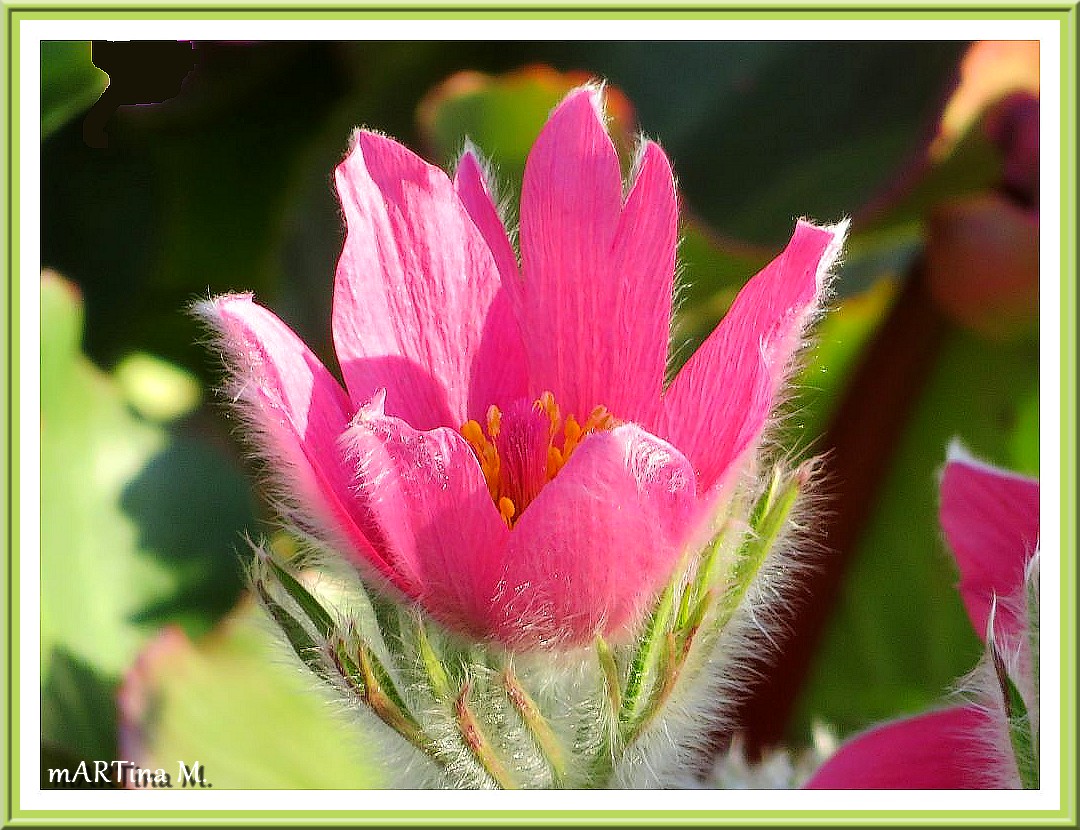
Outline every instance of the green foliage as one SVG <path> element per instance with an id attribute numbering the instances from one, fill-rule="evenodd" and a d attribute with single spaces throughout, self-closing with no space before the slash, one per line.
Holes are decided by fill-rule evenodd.
<path id="1" fill-rule="evenodd" d="M 76 288 L 50 272 L 41 281 L 41 502 L 41 630 L 44 739 L 86 757 L 112 757 L 107 753 L 92 754 L 108 746 L 108 724 L 113 723 L 112 690 L 142 644 L 162 623 L 177 622 L 194 631 L 204 630 L 236 601 L 241 584 L 238 562 L 233 552 L 239 531 L 254 519 L 245 481 L 213 448 L 189 436 L 170 432 L 134 414 L 114 381 L 81 355 L 82 305 Z"/>
<path id="2" fill-rule="evenodd" d="M 353 721 L 337 716 L 309 681 L 284 662 L 282 652 L 269 633 L 269 624 L 252 604 L 244 604 L 209 636 L 194 643 L 175 630 L 168 630 L 150 645 L 125 687 L 125 706 L 138 717 L 128 725 L 132 760 L 144 768 L 174 770 L 178 759 L 202 762 L 208 779 L 215 789 L 346 789 L 379 787 L 385 780 L 363 748 L 369 743 Z"/>
<path id="3" fill-rule="evenodd" d="M 797 734 L 807 738 L 813 718 L 822 718 L 844 734 L 878 721 L 930 707 L 979 660 L 982 649 L 958 598 L 955 567 L 943 541 L 938 520 L 938 474 L 945 461 L 945 447 L 957 436 L 979 457 L 1006 466 L 1018 435 L 1038 426 L 1024 416 L 1024 408 L 1037 387 L 1037 343 L 1030 340 L 998 345 L 990 352 L 984 339 L 958 330 L 949 335 L 899 447 L 851 569 L 797 719 Z"/>
<path id="4" fill-rule="evenodd" d="M 41 47 L 41 136 L 43 140 L 94 103 L 108 85 L 108 75 L 96 67 L 91 60 L 91 44 L 86 41 L 42 41 Z"/>

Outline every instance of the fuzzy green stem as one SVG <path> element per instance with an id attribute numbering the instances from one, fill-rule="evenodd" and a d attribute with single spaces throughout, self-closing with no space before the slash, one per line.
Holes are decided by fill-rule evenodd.
<path id="1" fill-rule="evenodd" d="M 673 614 L 673 583 L 669 583 L 657 604 L 639 641 L 637 650 L 631 661 L 619 717 L 620 731 L 625 744 L 628 735 L 632 733 L 633 725 L 638 713 L 638 708 L 646 677 L 656 661 L 657 642 Z"/>
<path id="2" fill-rule="evenodd" d="M 561 745 L 548 722 L 533 699 L 522 685 L 511 668 L 507 667 L 502 671 L 502 681 L 508 696 L 535 740 L 542 754 L 549 764 L 557 780 L 565 778 L 566 766 Z"/>
<path id="3" fill-rule="evenodd" d="M 458 729 L 466 745 L 493 781 L 502 789 L 518 789 L 515 783 L 480 726 L 468 704 L 468 697 L 471 690 L 471 684 L 466 682 L 462 687 L 456 703 L 455 712 Z"/>

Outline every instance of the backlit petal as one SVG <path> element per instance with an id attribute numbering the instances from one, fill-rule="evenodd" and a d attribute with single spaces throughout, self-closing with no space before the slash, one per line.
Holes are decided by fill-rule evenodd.
<path id="1" fill-rule="evenodd" d="M 356 473 L 356 488 L 361 497 L 372 504 L 373 514 L 385 540 L 387 557 L 418 586 L 418 597 L 423 606 L 451 628 L 480 637 L 487 636 L 490 605 L 509 532 L 492 501 L 476 457 L 458 432 L 445 428 L 418 432 L 402 419 L 384 415 L 381 392 L 358 415 L 344 440 Z"/>
<path id="2" fill-rule="evenodd" d="M 333 326 L 337 355 L 353 402 L 358 406 L 385 387 L 387 411 L 422 429 L 460 424 L 483 413 L 488 405 L 521 396 L 525 383 L 523 352 L 520 334 L 492 254 L 443 171 L 428 164 L 394 140 L 360 130 L 349 155 L 336 170 L 337 185 L 348 228 L 335 283 Z"/>
<path id="3" fill-rule="evenodd" d="M 571 93 L 552 114 L 527 159 L 522 192 L 520 238 L 525 295 L 522 325 L 531 364 L 531 394 L 552 390 L 567 412 L 583 415 L 602 404 L 623 420 L 642 420 L 643 412 L 654 405 L 662 387 L 668 346 L 677 216 L 674 182 L 665 156 L 655 144 L 647 144 L 624 208 L 619 158 L 601 119 L 599 90 L 586 87 Z"/>
<path id="4" fill-rule="evenodd" d="M 665 395 L 659 433 L 688 454 L 698 472 L 700 492 L 708 491 L 741 456 L 756 445 L 773 410 L 777 394 L 789 371 L 793 356 L 799 347 L 806 323 L 817 309 L 827 275 L 838 254 L 846 226 L 821 228 L 800 220 L 785 251 L 746 284 L 719 325 L 684 366 Z"/>
<path id="5" fill-rule="evenodd" d="M 960 571 L 959 591 L 977 633 L 985 638 L 993 596 L 998 598 L 994 629 L 1009 641 L 1027 625 L 1021 611 L 1011 600 L 1022 596 L 1025 571 L 1039 544 L 1039 481 L 980 463 L 954 444 L 942 478 L 940 520 Z"/>
<path id="6" fill-rule="evenodd" d="M 683 552 L 683 543 L 692 525 L 696 506 L 692 468 L 677 450 L 632 424 L 588 436 L 564 467 L 520 516 L 509 539 L 502 584 L 493 611 L 492 627 L 501 641 L 518 647 L 588 644 L 598 633 L 617 634 L 636 620 L 670 577 Z"/>
<path id="7" fill-rule="evenodd" d="M 1001 786 L 995 773 L 1005 762 L 993 750 L 985 735 L 992 727 L 983 713 L 971 707 L 955 707 L 881 725 L 857 736 L 844 744 L 826 761 L 804 787 L 808 789 L 986 789 Z"/>
<path id="8" fill-rule="evenodd" d="M 351 492 L 352 473 L 338 444 L 351 416 L 351 403 L 343 390 L 318 359 L 284 322 L 252 300 L 251 295 L 225 295 L 199 305 L 198 313 L 213 328 L 230 371 L 229 393 L 252 429 L 252 438 L 292 519 L 318 535 L 327 536 L 368 573 L 373 569 L 408 595 L 414 594 L 413 585 L 394 570 L 371 543 L 370 517 Z"/>

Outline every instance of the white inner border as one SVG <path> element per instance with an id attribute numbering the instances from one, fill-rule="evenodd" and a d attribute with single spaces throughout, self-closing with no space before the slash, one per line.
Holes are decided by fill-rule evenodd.
<path id="1" fill-rule="evenodd" d="M 25 20 L 20 23 L 20 259 L 17 269 L 20 281 L 20 495 L 21 559 L 20 672 L 21 726 L 19 806 L 24 810 L 166 809 L 221 810 L 392 810 L 511 809 L 534 810 L 837 810 L 1054 810 L 1060 807 L 1060 666 L 1056 658 L 1060 651 L 1060 344 L 1060 37 L 1058 21 L 982 20 L 929 21 L 543 20 L 308 20 L 248 21 L 172 20 L 150 21 L 75 20 L 59 21 Z M 1041 40 L 1041 329 L 1040 362 L 1043 586 L 1042 607 L 1042 790 L 1029 792 L 852 792 L 844 794 L 802 791 L 680 791 L 562 792 L 556 797 L 544 792 L 425 792 L 403 797 L 401 791 L 320 791 L 316 802 L 293 791 L 43 791 L 39 789 L 40 674 L 40 433 L 38 429 L 40 390 L 39 336 L 40 212 L 40 85 L 40 41 L 112 39 L 227 40 L 491 40 L 525 38 L 531 40 Z"/>

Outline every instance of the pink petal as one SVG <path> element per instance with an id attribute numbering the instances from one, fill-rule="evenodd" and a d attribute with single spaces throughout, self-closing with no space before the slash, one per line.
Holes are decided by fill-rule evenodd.
<path id="1" fill-rule="evenodd" d="M 959 591 L 977 633 L 985 638 L 993 596 L 998 597 L 994 629 L 1010 641 L 1026 628 L 1026 622 L 1022 617 L 1023 609 L 1008 601 L 1023 594 L 1025 570 L 1039 543 L 1039 481 L 982 464 L 954 445 L 942 479 L 940 520 L 960 571 Z"/>
<path id="2" fill-rule="evenodd" d="M 500 217 L 479 161 L 474 150 L 468 149 L 461 157 L 455 172 L 454 186 L 458 196 L 491 251 L 505 287 L 512 293 L 520 294 L 522 283 L 515 253 L 508 238 L 506 229 Z"/>
<path id="3" fill-rule="evenodd" d="M 972 707 L 955 707 L 881 725 L 849 740 L 817 771 L 804 788 L 811 789 L 986 789 L 999 787 L 1001 768 L 1008 761 L 995 753 L 984 737 L 988 730 L 993 728 L 985 714 Z"/>
<path id="4" fill-rule="evenodd" d="M 640 420 L 653 408 L 662 388 L 668 347 L 677 222 L 677 207 L 673 177 L 665 155 L 655 144 L 646 144 L 636 180 L 624 206 L 619 158 L 600 116 L 600 90 L 586 87 L 572 92 L 554 111 L 530 152 L 525 169 L 521 205 L 521 248 L 525 290 L 523 330 L 531 363 L 532 394 L 552 390 L 564 411 L 581 416 L 602 404 L 623 420 Z"/>
<path id="5" fill-rule="evenodd" d="M 806 323 L 818 307 L 827 273 L 837 257 L 846 226 L 822 228 L 800 220 L 785 251 L 745 285 L 721 323 L 688 361 L 665 395 L 659 433 L 687 453 L 699 475 L 699 491 L 704 493 L 721 480 L 727 469 L 759 440 L 801 340 Z"/>
<path id="6" fill-rule="evenodd" d="M 352 473 L 338 444 L 352 414 L 349 399 L 330 373 L 292 330 L 271 312 L 253 302 L 250 294 L 222 296 L 201 304 L 196 311 L 213 328 L 230 371 L 229 393 L 252 428 L 259 451 L 294 521 L 317 534 L 325 534 L 358 565 L 381 574 L 409 596 L 413 587 L 393 570 L 368 539 L 372 531 L 368 515 L 351 491 Z"/>
<path id="7" fill-rule="evenodd" d="M 694 518 L 695 499 L 692 468 L 677 450 L 634 425 L 628 424 L 587 437 L 563 468 L 521 515 L 510 537 L 501 592 L 496 597 L 492 625 L 498 639 L 514 647 L 582 645 L 601 633 L 617 636 L 636 621 L 669 578 L 683 551 L 683 543 Z"/>
<path id="8" fill-rule="evenodd" d="M 358 415 L 345 440 L 355 467 L 357 492 L 370 504 L 386 543 L 386 556 L 418 586 L 417 598 L 422 605 L 450 628 L 477 637 L 487 636 L 491 597 L 496 586 L 509 531 L 493 503 L 477 459 L 460 434 L 446 427 L 420 432 L 401 419 L 384 415 L 381 392 Z"/>
<path id="9" fill-rule="evenodd" d="M 515 399 L 524 393 L 526 379 L 520 333 L 490 249 L 456 194 L 447 176 L 395 141 L 361 130 L 349 155 L 336 170 L 336 180 L 348 230 L 336 276 L 333 318 L 334 341 L 342 371 L 354 404 L 365 402 L 381 387 L 387 390 L 386 410 L 423 430 L 445 425 L 456 428 L 470 418 L 480 417 L 490 404 Z"/>

